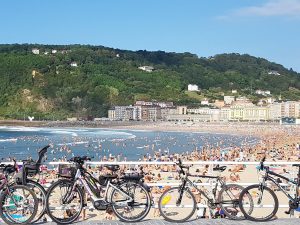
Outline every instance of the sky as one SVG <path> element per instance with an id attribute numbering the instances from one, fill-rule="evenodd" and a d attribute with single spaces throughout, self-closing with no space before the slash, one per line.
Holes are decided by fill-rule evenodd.
<path id="1" fill-rule="evenodd" d="M 81 44 L 102 45 L 108 47 L 130 50 L 146 50 L 153 51 L 160 50 L 168 52 L 190 52 L 196 54 L 201 58 L 223 53 L 233 53 L 248 54 L 264 58 L 300 72 L 300 0 L 25 0 L 0 0 L 0 44 L 17 43 L 62 44 Z"/>

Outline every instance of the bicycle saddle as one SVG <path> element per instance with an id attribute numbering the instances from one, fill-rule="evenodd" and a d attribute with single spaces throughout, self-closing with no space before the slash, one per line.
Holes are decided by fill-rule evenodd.
<path id="1" fill-rule="evenodd" d="M 227 166 L 220 166 L 222 167 L 218 166 L 214 168 L 213 167 L 213 171 L 221 171 L 222 172 L 226 170 Z"/>
<path id="2" fill-rule="evenodd" d="M 120 168 L 120 166 L 118 165 L 105 165 L 106 168 L 114 172 L 119 170 Z"/>
<path id="3" fill-rule="evenodd" d="M 99 178 L 99 180 L 104 179 L 102 178 L 114 179 L 118 177 L 116 174 L 103 174 L 105 175 L 100 175 Z"/>
<path id="4" fill-rule="evenodd" d="M 143 178 L 143 175 L 137 173 L 134 173 L 130 174 L 125 174 L 122 178 L 122 179 L 129 180 L 137 180 L 137 181 Z"/>
<path id="5" fill-rule="evenodd" d="M 91 161 L 91 158 L 87 156 L 74 156 L 76 157 L 72 157 L 72 158 L 68 160 L 71 162 L 73 162 L 83 165 L 85 161 Z"/>

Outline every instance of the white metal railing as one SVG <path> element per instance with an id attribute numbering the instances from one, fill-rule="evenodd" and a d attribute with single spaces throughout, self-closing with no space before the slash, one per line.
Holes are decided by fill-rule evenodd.
<path id="1" fill-rule="evenodd" d="M 174 165 L 174 162 L 166 161 L 161 162 L 155 161 L 148 162 L 146 161 L 125 161 L 121 162 L 113 161 L 101 161 L 95 162 L 89 161 L 91 162 L 86 162 L 86 164 L 91 165 L 131 165 L 135 166 L 142 165 Z M 189 165 L 210 165 L 210 173 L 212 170 L 212 166 L 215 165 L 259 165 L 259 162 L 255 162 L 233 161 L 186 161 L 182 164 Z M 264 162 L 265 165 L 269 165 L 290 166 L 294 164 L 300 164 L 300 162 L 295 161 L 295 162 L 276 161 L 272 162 Z M 152 186 L 178 186 L 181 184 L 178 182 L 156 182 L 154 183 L 147 183 L 147 185 Z M 247 183 L 236 182 L 232 183 L 233 184 L 237 184 L 243 186 L 248 186 L 253 184 L 257 184 L 259 181 L 255 182 Z M 49 165 L 55 166 L 61 164 L 71 164 L 68 162 L 49 162 Z M 212 186 L 212 184 L 210 183 L 195 183 L 195 185 L 200 186 Z M 283 205 L 281 204 L 280 203 L 279 208 L 288 208 L 289 206 L 287 204 Z M 256 206 L 266 208 L 273 207 L 270 205 L 265 205 L 263 206 Z M 197 205 L 200 207 L 207 207 L 207 205 L 199 204 Z M 157 204 L 153 207 L 157 208 Z M 231 184 L 230 182 L 227 182 L 227 184 Z"/>
<path id="2" fill-rule="evenodd" d="M 124 161 L 120 162 L 114 161 L 97 161 L 99 162 L 93 161 L 95 162 L 91 161 L 90 162 L 86 162 L 86 164 L 91 165 L 131 165 L 135 166 L 142 165 L 174 165 L 174 162 L 167 161 L 162 162 L 154 161 L 149 162 L 145 161 Z M 232 161 L 193 161 L 195 162 L 190 161 L 186 161 L 182 164 L 189 165 L 210 165 L 210 173 L 212 170 L 212 166 L 215 165 L 259 165 L 259 162 L 254 162 Z M 300 164 L 300 162 L 295 161 L 293 162 L 275 161 L 277 162 L 264 162 L 265 165 L 272 165 L 287 166 L 295 164 Z M 178 186 L 181 184 L 178 182 L 157 182 L 153 183 L 147 183 L 148 186 Z M 243 186 L 247 186 L 258 183 L 258 181 L 256 182 L 248 182 L 244 183 L 238 182 L 231 183 L 233 184 L 237 184 Z M 50 162 L 46 164 L 53 166 L 57 166 L 60 164 L 73 164 L 69 162 Z M 195 185 L 200 186 L 212 186 L 212 183 L 197 183 L 196 181 Z M 285 208 L 290 207 L 287 205 L 279 205 L 280 208 Z M 207 207 L 207 205 L 199 204 L 197 205 L 200 207 Z M 4 164 L 11 164 L 11 162 L 1 162 Z M 18 162 L 18 165 L 22 165 L 22 162 Z M 262 206 L 265 207 L 272 207 L 270 206 Z M 230 182 L 227 182 L 227 184 L 231 184 Z M 157 205 L 153 206 L 157 208 Z"/>

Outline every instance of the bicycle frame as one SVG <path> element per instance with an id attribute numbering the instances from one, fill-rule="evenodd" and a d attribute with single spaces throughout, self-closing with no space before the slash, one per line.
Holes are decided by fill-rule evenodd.
<path id="1" fill-rule="evenodd" d="M 261 186 L 265 186 L 266 185 L 265 182 L 269 180 L 270 181 L 278 187 L 288 198 L 290 200 L 294 202 L 295 201 L 299 201 L 299 197 L 297 189 L 296 190 L 295 197 L 293 197 L 285 190 L 284 189 L 276 180 L 273 176 L 280 178 L 285 180 L 289 183 L 295 185 L 298 189 L 300 185 L 299 173 L 298 176 L 297 182 L 286 177 L 282 175 L 281 175 L 269 170 L 269 167 L 266 171 L 266 173 L 263 178 L 263 180 L 260 184 Z M 270 176 L 271 174 L 272 176 Z"/>
<path id="2" fill-rule="evenodd" d="M 220 177 L 216 176 L 198 175 L 194 177 L 206 178 L 215 179 L 216 179 L 216 183 L 213 189 L 212 190 L 213 198 L 210 198 L 205 192 L 205 191 L 200 189 L 196 186 L 194 182 L 193 182 L 188 178 L 188 174 L 186 174 L 182 179 L 182 185 L 180 186 L 182 190 L 186 187 L 187 184 L 193 187 L 194 188 L 201 194 L 205 197 L 211 206 L 219 204 L 219 202 L 215 202 L 216 200 L 217 199 L 213 199 L 216 197 L 216 191 L 218 187 L 219 182 L 223 187 L 224 183 Z"/>
<path id="3" fill-rule="evenodd" d="M 93 181 L 96 180 L 89 173 L 84 170 L 78 168 L 76 174 L 74 178 L 75 181 L 73 186 L 72 191 L 74 191 L 76 185 L 81 184 L 85 189 L 93 201 L 108 201 L 108 190 L 110 189 L 114 189 L 118 191 L 125 197 L 129 199 L 128 200 L 124 202 L 127 203 L 133 201 L 132 197 L 127 194 L 126 192 L 119 188 L 115 185 L 109 180 L 108 181 L 103 198 L 99 198 L 95 192 L 95 190 L 91 190 L 90 186 L 86 179 L 86 174 L 88 174 Z M 112 190 L 111 193 L 112 195 Z"/>

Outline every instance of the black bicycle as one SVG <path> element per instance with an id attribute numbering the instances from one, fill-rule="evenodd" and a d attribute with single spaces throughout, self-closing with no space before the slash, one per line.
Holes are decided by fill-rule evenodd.
<path id="1" fill-rule="evenodd" d="M 162 194 L 159 200 L 158 206 L 161 214 L 165 220 L 172 222 L 182 222 L 186 221 L 192 217 L 195 212 L 197 208 L 197 203 L 194 195 L 191 190 L 191 188 L 195 189 L 198 193 L 202 195 L 206 200 L 211 216 L 214 217 L 213 210 L 220 206 L 221 209 L 228 218 L 237 220 L 244 219 L 244 216 L 241 212 L 239 208 L 239 196 L 244 187 L 236 184 L 226 184 L 224 180 L 219 176 L 195 175 L 189 174 L 189 170 L 190 166 L 183 166 L 181 160 L 180 160 L 176 163 L 179 168 L 179 174 L 181 178 L 181 185 L 178 187 L 174 187 L 167 190 Z M 199 178 L 207 178 L 215 180 L 215 185 L 212 190 L 211 196 L 204 190 L 198 188 L 194 182 L 189 179 L 190 175 Z M 226 170 L 226 166 L 213 168 L 215 169 L 213 170 L 222 172 Z M 217 193 L 219 183 L 221 188 L 217 195 Z"/>
<path id="2" fill-rule="evenodd" d="M 148 192 L 143 185 L 138 182 L 142 177 L 138 175 L 134 176 L 126 175 L 120 177 L 115 173 L 120 170 L 118 165 L 105 165 L 112 173 L 101 176 L 97 179 L 83 167 L 85 161 L 91 160 L 88 156 L 70 158 L 70 161 L 74 165 L 68 165 L 61 169 L 60 174 L 70 174 L 69 179 L 61 179 L 51 185 L 48 190 L 46 201 L 46 206 L 48 214 L 52 220 L 60 224 L 69 224 L 75 221 L 79 216 L 84 206 L 84 194 L 83 190 L 89 195 L 95 209 L 100 210 L 105 210 L 108 206 L 112 209 L 114 213 L 121 221 L 128 222 L 136 222 L 142 220 L 149 213 L 151 206 L 151 200 Z"/>
<path id="3" fill-rule="evenodd" d="M 240 207 L 246 218 L 253 221 L 267 221 L 273 218 L 276 214 L 278 210 L 278 199 L 275 193 L 268 185 L 267 180 L 274 184 L 276 188 L 284 193 L 288 197 L 289 201 L 289 210 L 285 212 L 288 214 L 294 213 L 292 212 L 299 207 L 299 203 L 300 199 L 298 190 L 300 185 L 300 164 L 295 164 L 291 166 L 298 167 L 298 171 L 297 178 L 293 179 L 288 178 L 275 172 L 271 171 L 269 167 L 264 165 L 265 157 L 261 161 L 258 170 L 264 173 L 261 180 L 259 184 L 252 185 L 245 188 L 241 193 L 239 200 Z M 286 191 L 282 185 L 282 179 L 288 183 L 296 186 L 294 194 L 289 194 L 287 190 Z M 251 199 L 247 198 L 251 195 Z M 249 207 L 253 209 L 249 211 Z M 255 208 L 252 207 L 254 203 Z"/>

